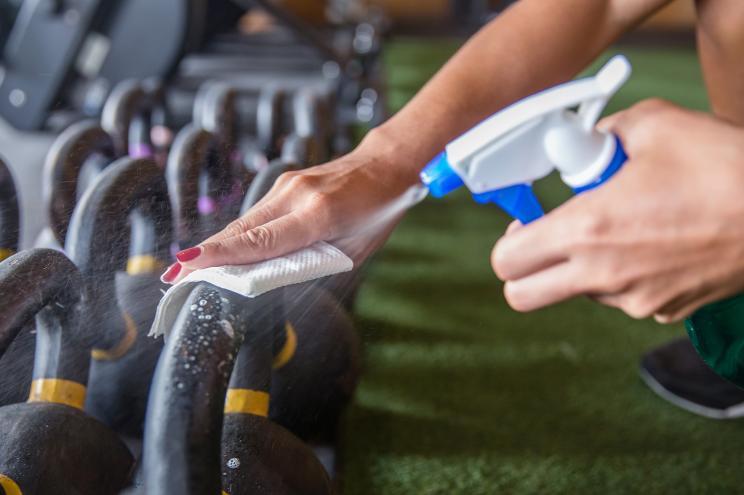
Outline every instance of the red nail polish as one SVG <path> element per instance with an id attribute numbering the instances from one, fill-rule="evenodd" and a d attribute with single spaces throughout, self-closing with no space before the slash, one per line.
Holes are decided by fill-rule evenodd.
<path id="1" fill-rule="evenodd" d="M 169 267 L 161 277 L 161 281 L 164 283 L 169 283 L 173 281 L 177 277 L 181 270 L 182 266 L 178 263 L 174 263 Z"/>
<path id="2" fill-rule="evenodd" d="M 198 247 L 192 247 L 181 251 L 176 254 L 176 258 L 181 262 L 188 262 L 193 260 L 200 256 L 202 252 L 202 248 L 197 246 Z"/>

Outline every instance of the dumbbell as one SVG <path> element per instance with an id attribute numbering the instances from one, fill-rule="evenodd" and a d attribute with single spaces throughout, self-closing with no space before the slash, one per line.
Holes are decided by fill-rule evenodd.
<path id="1" fill-rule="evenodd" d="M 297 493 L 325 495 L 332 492 L 327 473 L 309 448 L 288 431 L 267 419 L 271 373 L 273 335 L 270 327 L 262 322 L 264 316 L 273 311 L 264 295 L 251 300 L 206 283 L 199 283 L 193 288 L 176 320 L 157 368 L 153 384 L 151 404 L 148 410 L 144 449 L 145 492 L 149 495 L 219 493 L 231 495 L 258 494 L 276 495 Z"/>
<path id="2" fill-rule="evenodd" d="M 0 492 L 7 494 L 44 495 L 52 493 L 64 495 L 117 495 L 128 483 L 134 461 L 128 449 L 112 431 L 82 411 L 85 400 L 90 351 L 100 320 L 91 319 L 84 297 L 83 281 L 75 265 L 60 252 L 44 249 L 34 249 L 14 255 L 0 264 L 0 289 L 4 317 L 0 323 L 0 354 L 6 351 L 10 343 L 36 317 L 36 356 L 28 402 L 0 407 Z"/>
<path id="3" fill-rule="evenodd" d="M 261 153 L 267 160 L 277 157 L 286 126 L 284 108 L 288 93 L 277 85 L 248 90 L 226 82 L 208 82 L 201 86 L 194 101 L 193 122 L 212 132 L 219 133 L 223 127 L 219 123 L 225 119 L 224 114 L 231 116 L 234 126 L 231 137 L 236 150 L 246 157 Z"/>
<path id="4" fill-rule="evenodd" d="M 92 354 L 91 375 L 86 409 L 94 416 L 126 436 L 141 436 L 150 380 L 162 343 L 147 336 L 163 287 L 158 277 L 169 257 L 172 238 L 171 216 L 166 184 L 159 168 L 150 158 L 136 159 L 125 156 L 108 166 L 82 197 L 72 216 L 65 246 L 66 251 L 79 268 L 86 286 L 88 318 L 97 324 L 97 336 Z M 140 218 L 139 254 L 131 257 L 129 245 L 135 241 L 129 223 L 133 213 Z"/>

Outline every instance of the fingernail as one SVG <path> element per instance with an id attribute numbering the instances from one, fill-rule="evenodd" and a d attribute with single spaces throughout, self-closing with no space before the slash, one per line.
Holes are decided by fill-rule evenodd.
<path id="1" fill-rule="evenodd" d="M 198 247 L 192 247 L 181 251 L 176 254 L 176 258 L 181 262 L 188 262 L 193 260 L 200 256 L 202 252 L 202 248 L 197 246 Z"/>
<path id="2" fill-rule="evenodd" d="M 160 278 L 163 283 L 171 283 L 177 277 L 181 270 L 182 266 L 179 263 L 175 263 L 170 266 Z"/>

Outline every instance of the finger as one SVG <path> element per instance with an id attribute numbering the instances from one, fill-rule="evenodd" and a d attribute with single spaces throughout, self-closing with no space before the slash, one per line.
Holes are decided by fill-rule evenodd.
<path id="1" fill-rule="evenodd" d="M 586 282 L 585 270 L 576 263 L 568 262 L 563 262 L 521 279 L 507 282 L 504 288 L 505 297 L 512 308 L 521 312 L 531 311 L 587 293 L 588 289 Z"/>
<path id="2" fill-rule="evenodd" d="M 224 229 L 202 241 L 202 244 L 220 241 L 227 238 L 240 235 L 248 231 L 278 218 L 286 213 L 285 208 L 278 208 L 274 203 L 268 203 L 260 207 L 256 207 L 252 208 L 242 216 L 228 224 Z"/>
<path id="3" fill-rule="evenodd" d="M 652 98 L 640 102 L 628 109 L 617 113 L 603 119 L 596 125 L 600 130 L 617 135 L 630 156 L 635 156 L 644 147 L 657 145 L 655 133 L 658 127 L 659 118 L 680 108 L 663 99 Z"/>
<path id="4" fill-rule="evenodd" d="M 610 133 L 614 132 L 614 129 L 618 128 L 622 119 L 626 117 L 627 110 L 623 110 L 610 115 L 605 117 L 598 121 L 596 128 L 601 131 L 606 133 Z"/>
<path id="5" fill-rule="evenodd" d="M 667 324 L 676 323 L 692 315 L 698 309 L 708 304 L 725 298 L 728 295 L 722 292 L 714 291 L 706 294 L 705 298 L 696 293 L 691 293 L 683 295 L 671 301 L 654 314 L 654 319 L 661 324 Z"/>
<path id="6" fill-rule="evenodd" d="M 622 294 L 589 294 L 588 297 L 592 300 L 596 302 L 605 306 L 620 309 L 622 305 Z"/>
<path id="7" fill-rule="evenodd" d="M 214 266 L 247 264 L 261 261 L 283 255 L 305 247 L 320 239 L 313 223 L 299 213 L 292 213 L 245 231 L 241 234 L 223 238 L 215 241 L 206 242 L 197 247 L 201 252 L 192 259 L 186 262 L 182 262 L 185 268 L 192 270 Z"/>
<path id="8" fill-rule="evenodd" d="M 518 279 L 568 259 L 568 254 L 566 249 L 564 232 L 571 230 L 570 223 L 570 218 L 554 218 L 563 216 L 556 210 L 547 216 L 526 226 L 520 227 L 511 227 L 511 232 L 502 237 L 496 244 L 491 254 L 491 263 L 494 271 L 499 278 L 504 281 Z"/>

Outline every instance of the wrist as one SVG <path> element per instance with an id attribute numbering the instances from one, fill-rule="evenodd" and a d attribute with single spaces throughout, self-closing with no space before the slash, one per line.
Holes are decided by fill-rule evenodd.
<path id="1" fill-rule="evenodd" d="M 373 129 L 366 135 L 354 152 L 358 156 L 364 157 L 383 166 L 395 169 L 395 175 L 399 177 L 409 185 L 419 182 L 419 173 L 436 154 L 439 150 L 426 144 L 420 133 L 406 132 L 387 124 L 383 125 Z"/>

